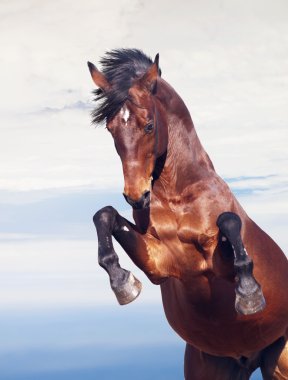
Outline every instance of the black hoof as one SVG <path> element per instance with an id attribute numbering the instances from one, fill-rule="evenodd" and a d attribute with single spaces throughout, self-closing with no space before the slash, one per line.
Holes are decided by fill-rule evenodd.
<path id="1" fill-rule="evenodd" d="M 244 256 L 244 259 L 239 261 L 235 261 L 236 279 L 236 286 L 235 291 L 236 293 L 235 308 L 238 313 L 243 315 L 247 315 L 254 314 L 261 311 L 265 308 L 266 304 L 260 284 L 258 283 L 253 274 L 253 262 L 248 256 Z"/>
<path id="2" fill-rule="evenodd" d="M 133 301 L 138 297 L 141 291 L 142 287 L 142 285 L 140 281 L 130 272 L 129 271 L 129 275 L 127 281 L 123 284 L 117 287 L 112 287 L 112 291 L 113 290 L 120 305 L 125 305 L 132 302 Z"/>
<path id="3" fill-rule="evenodd" d="M 235 308 L 236 310 L 239 314 L 244 315 L 249 315 L 257 313 L 261 311 L 265 308 L 266 304 L 261 288 L 258 284 L 257 288 L 253 293 L 249 294 L 244 294 L 236 288 L 235 293 L 236 291 Z"/>

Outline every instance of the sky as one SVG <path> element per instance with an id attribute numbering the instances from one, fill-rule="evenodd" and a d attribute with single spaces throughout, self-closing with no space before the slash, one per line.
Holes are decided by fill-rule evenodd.
<path id="1" fill-rule="evenodd" d="M 172 85 L 181 96 L 190 110 L 197 132 L 217 171 L 227 182 L 250 216 L 277 241 L 284 251 L 288 253 L 288 154 L 287 150 L 288 92 L 288 4 L 286 0 L 265 1 L 215 0 L 191 1 L 137 0 L 85 0 L 81 2 L 62 0 L 0 0 L 0 120 L 0 369 L 4 380 L 33 379 L 95 379 L 110 380 L 136 374 L 145 378 L 181 379 L 184 344 L 168 326 L 162 311 L 159 288 L 151 284 L 116 244 L 122 266 L 132 271 L 142 282 L 143 290 L 138 300 L 126 307 L 119 307 L 109 285 L 108 277 L 97 265 L 97 240 L 92 221 L 93 214 L 101 207 L 111 204 L 124 216 L 131 218 L 131 211 L 122 196 L 123 181 L 121 165 L 110 136 L 104 128 L 92 126 L 90 114 L 93 108 L 93 84 L 86 64 L 88 60 L 97 65 L 105 51 L 115 48 L 139 48 L 152 57 L 159 52 L 163 78 Z"/>

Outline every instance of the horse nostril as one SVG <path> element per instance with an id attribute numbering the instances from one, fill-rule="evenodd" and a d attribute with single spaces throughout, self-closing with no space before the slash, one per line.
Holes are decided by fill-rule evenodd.
<path id="1" fill-rule="evenodd" d="M 143 195 L 144 199 L 144 200 L 148 200 L 150 197 L 150 191 L 148 190 L 149 191 L 145 191 Z"/>
<path id="2" fill-rule="evenodd" d="M 143 196 L 144 203 L 147 202 L 151 201 L 150 200 L 150 191 L 148 190 L 146 191 L 145 192 L 142 196 Z"/>

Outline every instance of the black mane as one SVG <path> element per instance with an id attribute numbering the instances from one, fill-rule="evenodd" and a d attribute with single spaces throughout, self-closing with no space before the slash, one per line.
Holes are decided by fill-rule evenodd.
<path id="1" fill-rule="evenodd" d="M 98 103 L 92 113 L 92 121 L 95 123 L 100 123 L 111 120 L 120 110 L 125 102 L 128 98 L 128 91 L 135 79 L 141 77 L 153 63 L 150 57 L 146 56 L 141 50 L 135 49 L 116 49 L 108 52 L 101 58 L 100 63 L 102 67 L 102 72 L 112 86 L 111 90 L 103 92 L 100 88 L 92 92 L 97 96 L 94 100 Z"/>

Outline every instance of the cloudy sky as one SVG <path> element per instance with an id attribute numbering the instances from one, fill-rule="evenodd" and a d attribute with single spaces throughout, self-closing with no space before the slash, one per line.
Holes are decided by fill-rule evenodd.
<path id="1" fill-rule="evenodd" d="M 8 358 L 17 357 L 22 374 L 30 372 L 32 359 L 37 361 L 37 379 L 47 378 L 40 348 L 44 346 L 71 350 L 58 360 L 51 354 L 49 367 L 54 374 L 59 370 L 94 369 L 85 375 L 87 380 L 106 365 L 103 358 L 96 363 L 92 354 L 111 330 L 109 323 L 116 326 L 110 343 L 115 347 L 123 335 L 132 347 L 135 342 L 142 347 L 170 346 L 175 350 L 166 353 L 168 358 L 176 353 L 181 360 L 183 345 L 167 326 L 161 310 L 158 288 L 151 285 L 120 250 L 121 263 L 140 277 L 144 288 L 140 298 L 125 309 L 118 307 L 109 286 L 107 276 L 97 265 L 97 243 L 91 218 L 95 211 L 110 203 L 129 218 L 131 212 L 121 196 L 123 183 L 121 167 L 110 136 L 105 129 L 91 125 L 90 114 L 93 107 L 92 96 L 93 85 L 86 64 L 87 60 L 97 63 L 106 50 L 122 47 L 137 47 L 153 57 L 159 52 L 163 76 L 181 95 L 191 112 L 197 131 L 219 174 L 225 178 L 251 217 L 275 239 L 284 250 L 288 251 L 287 229 L 288 225 L 288 154 L 287 150 L 288 96 L 288 4 L 286 0 L 264 1 L 216 0 L 188 1 L 85 0 L 81 2 L 62 0 L 0 0 L 0 45 L 1 49 L 0 92 L 0 307 L 2 311 L 0 350 L 3 368 L 14 380 Z M 173 380 L 180 378 L 182 364 L 177 362 L 170 372 Z M 142 321 L 137 327 L 131 328 L 135 319 Z M 154 331 L 148 337 L 140 331 Z"/>

